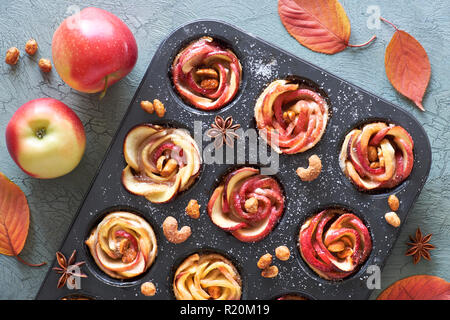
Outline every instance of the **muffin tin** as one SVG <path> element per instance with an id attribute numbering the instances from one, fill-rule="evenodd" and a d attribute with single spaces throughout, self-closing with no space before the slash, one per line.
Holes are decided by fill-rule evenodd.
<path id="1" fill-rule="evenodd" d="M 285 294 L 298 294 L 314 299 L 367 299 L 372 291 L 366 287 L 368 265 L 376 265 L 382 268 L 400 232 L 400 228 L 394 228 L 385 222 L 384 215 L 389 209 L 387 199 L 390 194 L 396 194 L 400 200 L 398 214 L 403 222 L 426 181 L 431 165 L 431 149 L 427 135 L 416 119 L 405 111 L 297 57 L 225 23 L 216 21 L 197 21 L 178 28 L 159 47 L 122 121 L 93 182 L 71 226 L 60 251 L 68 257 L 76 248 L 78 261 L 87 261 L 82 269 L 89 277 L 81 280 L 81 290 L 57 289 L 58 275 L 50 269 L 37 295 L 36 299 L 59 299 L 75 294 L 100 299 L 150 299 L 139 292 L 142 282 L 151 281 L 157 286 L 157 293 L 152 299 L 174 299 L 172 287 L 173 274 L 180 263 L 194 252 L 217 252 L 228 258 L 235 264 L 242 278 L 242 299 L 274 299 Z M 166 204 L 152 204 L 144 198 L 130 194 L 122 187 L 121 174 L 125 164 L 122 149 L 124 138 L 131 128 L 142 123 L 153 123 L 186 128 L 194 135 L 194 121 L 202 121 L 202 132 L 206 131 L 217 115 L 224 117 L 230 116 L 246 130 L 255 127 L 253 109 L 257 98 L 269 83 L 290 76 L 298 76 L 325 96 L 332 113 L 321 141 L 313 148 L 298 155 L 279 155 L 279 169 L 275 176 L 285 191 L 285 209 L 279 223 L 263 240 L 253 243 L 241 242 L 212 223 L 205 208 L 214 189 L 228 171 L 246 164 L 203 164 L 199 178 L 191 187 Z M 362 124 L 379 120 L 400 125 L 410 133 L 414 142 L 414 167 L 409 177 L 394 189 L 369 192 L 359 191 L 341 171 L 338 160 L 340 149 L 346 133 Z M 344 207 L 360 217 L 368 227 L 373 239 L 373 249 L 368 259 L 357 272 L 344 280 L 335 282 L 322 279 L 309 268 L 300 256 L 297 245 L 299 229 L 307 217 L 327 207 Z M 238 94 L 228 105 L 216 111 L 201 111 L 185 103 L 171 85 L 170 66 L 177 53 L 191 41 L 206 35 L 218 39 L 229 46 L 242 62 L 243 76 Z M 152 225 L 158 240 L 158 254 L 154 263 L 143 275 L 130 280 L 111 279 L 98 268 L 84 243 L 93 227 L 108 213 L 117 209 L 139 213 Z M 271 279 L 262 278 L 256 264 L 259 257 L 268 252 L 274 254 L 275 248 L 281 245 L 289 246 L 292 258 L 285 262 L 273 259 L 279 269 L 278 277 Z M 192 229 L 192 235 L 186 242 L 176 245 L 168 242 L 162 232 L 162 223 L 168 215 L 176 216 L 180 226 L 189 225 Z M 323 169 L 318 178 L 311 182 L 302 182 L 295 173 L 297 166 L 307 167 L 308 157 L 315 153 L 322 159 Z M 163 101 L 167 110 L 164 119 L 145 112 L 140 108 L 140 101 L 156 99 Z M 198 199 L 202 216 L 197 220 L 188 217 L 184 210 L 190 199 Z M 266 167 L 265 163 L 254 163 L 253 156 L 249 157 L 247 144 L 246 165 Z M 203 141 L 201 150 L 206 150 L 214 141 Z M 263 141 L 262 145 L 270 153 L 270 148 Z"/>

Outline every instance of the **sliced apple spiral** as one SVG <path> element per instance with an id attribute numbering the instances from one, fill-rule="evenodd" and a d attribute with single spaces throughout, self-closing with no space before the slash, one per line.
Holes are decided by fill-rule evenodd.
<path id="1" fill-rule="evenodd" d="M 412 170 L 414 161 L 413 150 L 414 143 L 411 137 L 403 127 L 381 122 L 377 122 L 364 125 L 361 129 L 355 129 L 348 133 L 342 146 L 339 159 L 341 169 L 349 179 L 362 190 L 368 190 L 390 188 L 397 186 L 409 176 Z"/>
<path id="2" fill-rule="evenodd" d="M 273 178 L 259 174 L 259 170 L 251 167 L 245 167 L 234 171 L 227 175 L 222 184 L 216 188 L 208 203 L 208 212 L 212 222 L 222 229 L 231 232 L 231 234 L 241 241 L 248 242 L 259 241 L 269 234 L 282 215 L 284 206 L 284 198 L 282 190 L 277 181 Z"/>
<path id="3" fill-rule="evenodd" d="M 302 226 L 299 235 L 299 247 L 301 255 L 306 263 L 321 277 L 328 280 L 336 280 L 345 278 L 354 273 L 360 265 L 364 264 L 372 249 L 372 242 L 371 237 L 367 228 L 361 220 L 353 214 L 339 209 L 326 209 L 307 220 Z"/>
<path id="4" fill-rule="evenodd" d="M 167 128 L 156 125 L 148 124 L 144 124 L 135 127 L 129 132 L 125 139 L 123 150 L 127 165 L 122 174 L 122 182 L 125 188 L 130 192 L 134 194 L 143 196 L 150 201 L 156 203 L 164 203 L 174 198 L 176 194 L 189 188 L 195 180 L 199 174 L 201 165 L 201 158 L 199 149 L 194 139 L 190 136 L 189 132 L 183 129 Z"/>
<path id="5" fill-rule="evenodd" d="M 175 57 L 172 67 L 172 75 L 174 86 L 183 99 L 197 108 L 205 110 L 212 110 L 220 108 L 232 100 L 238 91 L 241 80 L 242 67 L 236 55 L 230 50 L 223 47 L 216 41 L 210 37 L 203 37 L 191 43 Z"/>
<path id="6" fill-rule="evenodd" d="M 144 219 L 137 215 L 129 212 L 114 212 L 105 216 L 101 222 L 93 229 L 89 237 L 85 242 L 89 249 L 96 263 L 100 269 L 113 278 L 120 279 L 127 279 L 135 277 L 146 271 L 153 263 L 157 254 L 157 244 L 155 234 L 151 226 Z"/>
<path id="7" fill-rule="evenodd" d="M 267 87 L 260 96 L 257 101 L 254 110 L 254 114 L 259 132 L 260 134 L 277 153 L 293 154 L 306 151 L 316 145 L 320 140 L 325 130 L 328 119 L 328 105 L 322 96 L 308 88 L 286 80 L 276 80 Z"/>
<path id="8" fill-rule="evenodd" d="M 241 297 L 241 279 L 237 270 L 231 262 L 220 254 L 211 253 L 205 254 L 198 254 L 196 253 L 188 257 L 177 269 L 174 276 L 173 287 L 176 299 L 179 300 L 239 300 Z"/>

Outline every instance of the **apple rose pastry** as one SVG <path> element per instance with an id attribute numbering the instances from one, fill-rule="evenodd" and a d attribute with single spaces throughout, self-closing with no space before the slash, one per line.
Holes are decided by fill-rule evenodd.
<path id="1" fill-rule="evenodd" d="M 222 107 L 233 99 L 239 88 L 242 70 L 240 62 L 234 53 L 230 50 L 223 47 L 216 41 L 210 37 L 203 37 L 191 43 L 175 57 L 172 67 L 172 75 L 174 86 L 183 99 L 197 108 L 204 110 L 214 110 Z"/>
<path id="2" fill-rule="evenodd" d="M 114 212 L 105 216 L 101 222 L 92 230 L 90 236 L 85 242 L 99 268 L 112 278 L 121 279 L 128 279 L 138 276 L 147 270 L 153 263 L 157 254 L 157 244 L 155 234 L 152 228 L 146 220 L 135 214 L 128 212 Z"/>
<path id="3" fill-rule="evenodd" d="M 413 141 L 411 137 L 403 127 L 381 122 L 377 122 L 364 125 L 361 129 L 355 129 L 348 133 L 342 146 L 339 159 L 341 169 L 350 180 L 362 190 L 372 190 L 377 189 L 392 188 L 398 185 L 408 177 L 412 170 L 414 161 L 413 150 Z"/>
<path id="4" fill-rule="evenodd" d="M 220 186 L 216 188 L 208 203 L 208 212 L 212 222 L 222 229 L 229 232 L 238 239 L 245 242 L 259 241 L 269 234 L 282 215 L 284 206 L 284 198 L 282 190 L 278 182 L 274 178 L 258 174 L 260 170 L 249 167 L 244 167 L 230 173 L 225 177 L 224 181 Z"/>
<path id="5" fill-rule="evenodd" d="M 305 262 L 321 277 L 328 280 L 335 280 L 342 279 L 350 275 L 356 271 L 358 267 L 362 265 L 370 254 L 372 247 L 372 242 L 371 237 L 367 228 L 361 220 L 353 214 L 340 209 L 326 209 L 307 220 L 302 226 L 299 235 L 299 246 L 300 252 Z"/>
<path id="6" fill-rule="evenodd" d="M 196 143 L 187 130 L 174 128 L 167 128 L 156 125 L 148 124 L 145 124 L 134 127 L 128 134 L 125 139 L 123 150 L 127 165 L 122 174 L 122 181 L 125 188 L 130 192 L 134 194 L 143 196 L 150 201 L 154 203 L 163 203 L 172 199 L 176 194 L 189 188 L 195 180 L 199 174 L 201 165 L 201 158 L 199 149 Z"/>
<path id="7" fill-rule="evenodd" d="M 292 154 L 306 151 L 316 145 L 320 140 L 325 130 L 329 116 L 328 111 L 328 106 L 324 98 L 314 91 L 302 85 L 285 80 L 276 80 L 267 87 L 260 96 L 257 101 L 254 110 L 256 122 L 260 134 L 275 151 L 279 153 Z"/>
<path id="8" fill-rule="evenodd" d="M 239 273 L 232 263 L 221 255 L 216 253 L 200 254 L 196 253 L 188 257 L 178 268 L 175 273 L 173 284 L 174 293 L 177 300 L 239 300 L 241 297 L 241 279 Z"/>

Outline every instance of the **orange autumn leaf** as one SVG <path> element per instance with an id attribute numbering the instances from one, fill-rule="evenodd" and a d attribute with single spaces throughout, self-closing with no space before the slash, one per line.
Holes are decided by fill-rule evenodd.
<path id="1" fill-rule="evenodd" d="M 424 111 L 422 100 L 429 82 L 431 73 L 431 66 L 426 51 L 416 39 L 406 32 L 397 28 L 397 27 L 385 19 L 381 18 L 384 21 L 392 25 L 396 30 L 386 49 L 385 56 L 385 68 L 387 77 L 395 89 L 403 95 L 413 101 L 420 110 Z"/>
<path id="2" fill-rule="evenodd" d="M 436 276 L 424 275 L 416 275 L 400 280 L 396 282 L 386 289 L 378 296 L 377 300 L 450 300 L 450 283 L 443 279 Z"/>
<path id="3" fill-rule="evenodd" d="M 25 196 L 21 189 L 7 178 L 4 174 L 0 173 L 0 254 L 3 254 L 11 256 L 17 256 L 22 251 L 27 237 L 29 225 L 29 207 Z"/>
<path id="4" fill-rule="evenodd" d="M 18 260 L 30 266 L 39 266 L 43 264 L 36 265 L 30 264 L 18 257 L 24 246 L 27 238 L 29 225 L 29 209 L 26 197 L 20 188 L 6 177 L 3 173 L 0 172 L 0 254 L 11 256 L 16 256 Z"/>
<path id="5" fill-rule="evenodd" d="M 279 0 L 278 5 L 278 9 L 281 21 L 289 33 L 299 42 L 306 47 L 314 51 L 329 54 L 334 54 L 343 50 L 348 47 L 360 47 L 366 45 L 376 38 L 374 35 L 367 43 L 359 45 L 353 45 L 349 44 L 351 29 L 350 22 L 343 7 L 338 0 Z"/>

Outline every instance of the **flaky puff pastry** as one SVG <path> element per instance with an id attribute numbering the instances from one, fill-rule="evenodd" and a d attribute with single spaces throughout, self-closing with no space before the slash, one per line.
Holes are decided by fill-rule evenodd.
<path id="1" fill-rule="evenodd" d="M 133 213 L 120 211 L 121 212 L 113 212 L 105 216 L 101 222 L 92 230 L 90 236 L 85 242 L 89 249 L 96 263 L 100 269 L 113 278 L 120 279 L 127 279 L 135 277 L 146 271 L 153 263 L 157 254 L 157 243 L 155 234 L 148 222 L 139 216 Z"/>
<path id="2" fill-rule="evenodd" d="M 195 253 L 187 258 L 178 268 L 175 273 L 173 284 L 174 293 L 177 300 L 239 300 L 241 297 L 241 279 L 239 273 L 232 263 L 221 255 L 215 253 L 201 254 Z"/>

